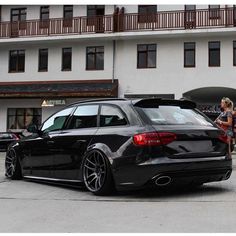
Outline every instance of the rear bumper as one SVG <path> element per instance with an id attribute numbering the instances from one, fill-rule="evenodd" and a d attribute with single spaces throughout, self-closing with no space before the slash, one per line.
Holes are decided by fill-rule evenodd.
<path id="1" fill-rule="evenodd" d="M 226 180 L 230 177 L 232 170 L 232 159 L 224 157 L 210 160 L 206 158 L 186 160 L 169 160 L 169 158 L 163 158 L 158 158 L 158 160 L 152 160 L 148 162 L 142 163 L 136 163 L 124 165 L 117 166 L 113 169 L 113 173 L 116 185 L 117 190 L 121 190 L 138 189 L 147 187 L 152 186 L 157 186 L 156 184 L 158 177 L 166 176 L 170 178 L 169 185 L 180 184 L 200 184 L 210 182 Z"/>

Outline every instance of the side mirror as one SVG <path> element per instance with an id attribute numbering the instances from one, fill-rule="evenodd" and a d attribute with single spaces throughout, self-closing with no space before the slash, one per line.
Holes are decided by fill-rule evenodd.
<path id="1" fill-rule="evenodd" d="M 34 124 L 32 124 L 27 127 L 27 131 L 31 133 L 38 133 L 39 131 L 38 127 Z"/>

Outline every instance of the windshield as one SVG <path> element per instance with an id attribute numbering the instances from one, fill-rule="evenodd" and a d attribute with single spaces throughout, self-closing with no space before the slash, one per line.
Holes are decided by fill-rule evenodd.
<path id="1" fill-rule="evenodd" d="M 142 109 L 154 125 L 183 125 L 198 125 L 209 126 L 213 126 L 207 118 L 206 118 L 196 111 L 192 109 L 181 108 L 177 106 L 160 106 L 157 108 L 142 108 Z"/>

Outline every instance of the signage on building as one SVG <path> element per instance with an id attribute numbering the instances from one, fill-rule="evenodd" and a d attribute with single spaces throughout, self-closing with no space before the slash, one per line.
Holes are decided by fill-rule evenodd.
<path id="1" fill-rule="evenodd" d="M 66 103 L 65 99 L 59 99 L 61 100 L 56 99 L 58 100 L 43 100 L 43 101 L 41 105 L 41 106 L 46 107 L 51 107 L 56 106 L 65 105 Z"/>

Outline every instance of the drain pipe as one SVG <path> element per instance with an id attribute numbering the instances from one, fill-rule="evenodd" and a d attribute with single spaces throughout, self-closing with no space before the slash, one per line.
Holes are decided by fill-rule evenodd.
<path id="1" fill-rule="evenodd" d="M 113 58 L 112 73 L 112 83 L 114 83 L 115 77 L 115 64 L 116 50 L 116 40 L 113 40 Z"/>

